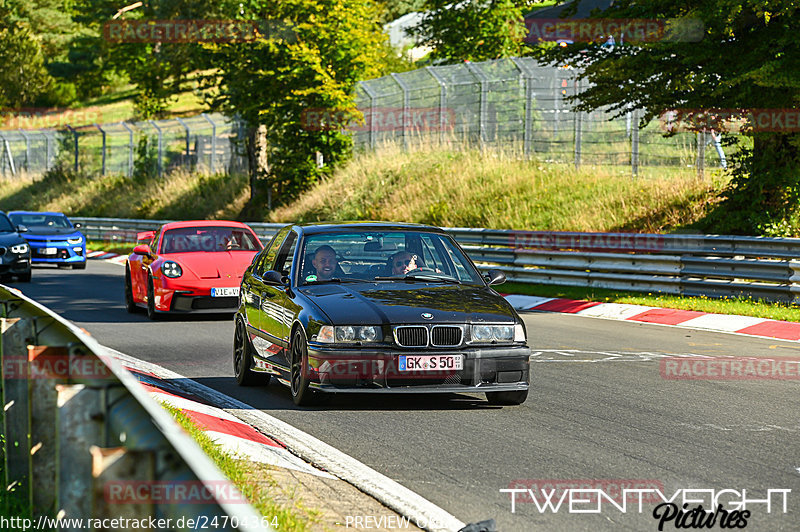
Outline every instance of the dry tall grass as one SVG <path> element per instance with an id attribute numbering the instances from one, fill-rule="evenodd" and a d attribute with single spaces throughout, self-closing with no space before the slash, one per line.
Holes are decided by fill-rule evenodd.
<path id="1" fill-rule="evenodd" d="M 388 147 L 376 152 L 359 155 L 348 165 L 292 203 L 271 213 L 268 220 L 280 222 L 300 221 L 336 221 L 369 219 L 426 223 L 449 226 L 589 231 L 611 231 L 620 230 L 654 232 L 670 231 L 696 221 L 712 202 L 717 188 L 711 179 L 699 180 L 692 169 L 643 170 L 645 175 L 633 179 L 626 167 L 583 168 L 576 171 L 572 166 L 547 164 L 496 151 L 456 151 L 434 147 L 422 147 L 406 152 L 396 147 Z"/>

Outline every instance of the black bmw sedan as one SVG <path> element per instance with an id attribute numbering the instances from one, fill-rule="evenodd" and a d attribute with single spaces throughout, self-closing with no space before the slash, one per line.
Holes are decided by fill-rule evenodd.
<path id="1" fill-rule="evenodd" d="M 528 394 L 530 372 L 529 355 L 524 324 L 510 304 L 491 287 L 506 280 L 501 270 L 491 270 L 483 276 L 459 246 L 444 230 L 424 225 L 364 222 L 360 223 L 291 225 L 282 228 L 256 257 L 243 275 L 234 338 L 233 360 L 235 377 L 240 385 L 266 384 L 272 376 L 289 386 L 294 403 L 307 406 L 326 393 L 485 393 L 490 404 L 521 404 Z"/>
<path id="2" fill-rule="evenodd" d="M 23 226 L 18 227 L 14 225 L 5 213 L 0 212 L 0 277 L 7 277 L 13 275 L 23 282 L 29 282 L 31 279 L 31 253 L 29 245 L 20 233 L 26 230 Z"/>

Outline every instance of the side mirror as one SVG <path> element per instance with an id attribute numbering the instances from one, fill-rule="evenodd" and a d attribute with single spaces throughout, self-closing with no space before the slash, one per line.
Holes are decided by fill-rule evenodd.
<path id="1" fill-rule="evenodd" d="M 271 285 L 281 286 L 285 284 L 286 277 L 279 272 L 274 270 L 269 270 L 264 274 L 262 278 L 265 283 Z"/>
<path id="2" fill-rule="evenodd" d="M 80 229 L 82 227 L 82 223 L 75 223 L 74 226 L 76 229 Z"/>
<path id="3" fill-rule="evenodd" d="M 28 229 L 25 225 L 21 225 L 21 224 L 17 226 L 17 232 L 21 233 L 28 232 Z"/>
<path id="4" fill-rule="evenodd" d="M 490 286 L 504 283 L 506 280 L 506 276 L 504 272 L 498 269 L 491 269 L 487 271 L 486 277 Z"/>
<path id="5" fill-rule="evenodd" d="M 138 245 L 134 247 L 133 252 L 133 254 L 146 256 L 150 256 L 152 254 L 149 245 L 141 244 L 143 245 Z"/>

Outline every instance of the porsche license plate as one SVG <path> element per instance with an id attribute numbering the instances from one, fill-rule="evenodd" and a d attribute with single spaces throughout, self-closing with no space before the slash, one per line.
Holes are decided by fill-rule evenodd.
<path id="1" fill-rule="evenodd" d="M 457 354 L 452 355 L 433 355 L 429 356 L 417 355 L 399 355 L 399 371 L 461 370 L 463 370 L 463 355 Z"/>
<path id="2" fill-rule="evenodd" d="M 211 288 L 211 297 L 238 297 L 239 293 L 239 287 L 227 287 L 223 288 Z"/>

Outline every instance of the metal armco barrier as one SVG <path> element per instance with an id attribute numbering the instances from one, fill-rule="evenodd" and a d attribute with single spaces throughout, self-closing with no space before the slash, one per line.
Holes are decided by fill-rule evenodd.
<path id="1" fill-rule="evenodd" d="M 482 270 L 495 267 L 504 271 L 509 279 L 516 282 L 580 286 L 639 291 L 655 291 L 696 296 L 722 297 L 741 296 L 777 301 L 800 302 L 800 239 L 709 235 L 671 235 L 632 233 L 593 233 L 530 231 L 463 228 L 447 228 Z M 82 229 L 89 239 L 134 242 L 138 231 L 154 230 L 165 221 L 92 218 L 72 218 L 83 225 Z M 248 223 L 265 243 L 284 224 Z"/>
<path id="2" fill-rule="evenodd" d="M 175 421 L 109 353 L 87 333 L 12 288 L 0 284 L 2 393 L 4 409 L 2 423 L 3 489 L 30 504 L 37 528 L 81 531 L 97 529 L 189 530 L 212 527 L 216 530 L 269 530 L 259 515 Z"/>

